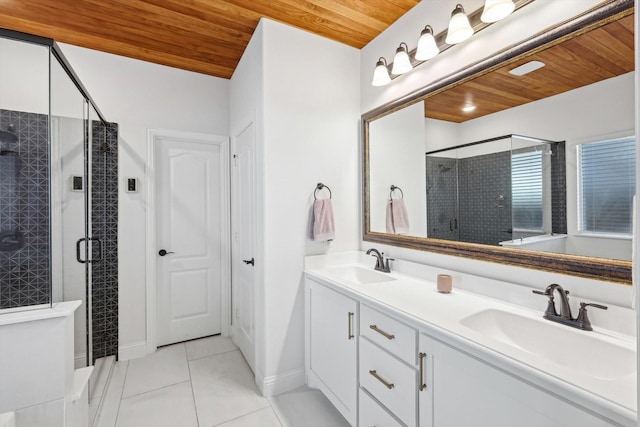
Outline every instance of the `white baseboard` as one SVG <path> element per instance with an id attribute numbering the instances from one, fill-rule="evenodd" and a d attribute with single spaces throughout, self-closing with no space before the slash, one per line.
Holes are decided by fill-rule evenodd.
<path id="1" fill-rule="evenodd" d="M 305 385 L 306 381 L 306 377 L 304 368 L 301 368 L 281 374 L 262 378 L 262 387 L 258 386 L 264 396 L 269 397 L 277 395 L 296 389 Z"/>
<path id="2" fill-rule="evenodd" d="M 255 374 L 255 378 L 254 380 L 259 392 L 262 396 L 266 396 L 264 392 L 265 382 L 264 374 L 258 369 L 257 368 Z"/>
<path id="3" fill-rule="evenodd" d="M 147 355 L 147 341 L 140 341 L 133 343 L 119 346 L 118 353 L 118 360 L 128 360 L 138 358 Z"/>
<path id="4" fill-rule="evenodd" d="M 78 369 L 87 366 L 86 352 L 81 354 L 76 354 L 74 357 L 74 369 Z"/>

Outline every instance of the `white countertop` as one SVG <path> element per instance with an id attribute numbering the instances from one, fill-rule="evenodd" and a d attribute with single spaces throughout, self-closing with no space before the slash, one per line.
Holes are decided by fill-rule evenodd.
<path id="1" fill-rule="evenodd" d="M 66 302 L 53 303 L 52 307 L 27 310 L 0 314 L 0 326 L 28 322 L 68 316 L 72 315 L 75 311 L 81 305 L 82 301 L 64 301 Z"/>
<path id="2" fill-rule="evenodd" d="M 451 294 L 437 293 L 435 282 L 392 272 L 388 275 L 396 280 L 388 282 L 361 284 L 341 280 L 332 275 L 331 267 L 353 264 L 371 270 L 371 265 L 364 265 L 349 257 L 340 260 L 333 257 L 330 266 L 321 256 L 307 257 L 305 264 L 305 274 L 335 289 L 355 296 L 364 303 L 392 313 L 437 339 L 447 342 L 511 373 L 588 408 L 598 407 L 597 412 L 626 425 L 637 418 L 637 400 L 635 362 L 632 374 L 622 375 L 614 379 L 597 377 L 573 367 L 559 364 L 500 341 L 463 325 L 460 321 L 480 311 L 495 309 L 539 320 L 543 314 L 544 302 L 538 312 L 512 304 L 455 288 Z M 602 330 L 586 332 L 545 320 L 551 328 L 562 328 L 563 333 L 578 334 L 589 334 L 588 339 L 608 341 L 636 353 L 636 341 L 630 337 Z M 616 363 L 616 360 L 602 360 L 602 363 Z"/>

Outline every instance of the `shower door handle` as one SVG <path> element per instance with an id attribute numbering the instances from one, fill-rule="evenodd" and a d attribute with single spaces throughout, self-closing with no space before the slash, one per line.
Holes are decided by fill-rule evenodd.
<path id="1" fill-rule="evenodd" d="M 85 241 L 85 242 L 89 239 L 85 238 L 81 238 L 77 240 L 76 245 L 76 258 L 79 263 L 86 263 L 89 261 L 81 259 L 81 252 L 80 247 L 82 242 Z"/>
<path id="2" fill-rule="evenodd" d="M 99 238 L 91 237 L 85 238 L 81 238 L 77 240 L 76 245 L 76 258 L 79 263 L 97 263 L 103 260 L 103 241 Z M 81 245 L 83 241 L 86 242 L 96 241 L 99 245 L 98 257 L 95 259 L 87 260 L 81 258 Z"/>

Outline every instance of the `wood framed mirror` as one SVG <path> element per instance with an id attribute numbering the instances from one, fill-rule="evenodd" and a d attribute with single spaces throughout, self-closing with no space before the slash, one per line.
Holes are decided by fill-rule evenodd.
<path id="1" fill-rule="evenodd" d="M 412 93 L 362 115 L 363 137 L 363 240 L 390 245 L 626 284 L 631 284 L 631 232 L 629 228 L 619 232 L 615 228 L 592 231 L 584 223 L 585 209 L 580 204 L 584 194 L 582 157 L 576 157 L 583 145 L 631 138 L 635 150 L 633 87 L 625 89 L 622 85 L 634 82 L 634 2 L 630 0 L 612 0 L 453 74 Z M 460 241 L 460 238 L 433 238 L 439 223 L 451 228 L 458 226 L 458 214 L 428 214 L 427 194 L 436 182 L 433 174 L 428 182 L 425 154 L 502 135 L 506 133 L 566 142 L 568 150 L 561 160 L 566 163 L 566 181 L 552 184 L 553 189 L 566 188 L 565 202 L 555 192 L 545 197 L 555 203 L 567 203 L 563 218 L 555 213 L 545 232 L 556 236 L 564 230 L 568 241 L 575 236 L 578 251 L 562 250 L 555 252 L 522 248 L 499 244 L 514 240 L 516 225 L 502 227 L 505 234 L 504 242 Z M 545 103 L 550 99 L 580 93 L 587 88 L 609 91 L 608 83 L 625 93 L 626 103 L 615 101 L 620 114 L 598 99 L 590 98 L 600 111 L 618 115 L 612 120 L 606 120 L 610 127 L 597 128 L 587 135 L 565 134 L 560 130 L 554 133 L 546 128 L 561 128 L 547 123 L 533 123 L 525 130 L 511 129 L 507 132 L 473 138 L 470 124 L 487 118 L 510 117 L 513 124 L 513 112 Z M 386 204 L 399 193 L 394 188 L 401 187 L 407 207 L 413 202 L 409 217 L 412 224 L 419 224 L 411 233 L 397 234 L 384 223 Z M 465 123 L 462 139 L 443 142 L 434 137 L 438 122 L 448 127 Z M 521 78 L 519 85 L 509 81 L 509 71 L 533 61 L 542 62 L 546 66 Z M 493 193 L 486 196 L 503 214 L 506 203 L 511 208 L 512 190 L 492 189 Z M 628 228 L 631 221 L 631 196 L 625 195 L 609 205 L 622 206 Z M 458 112 L 450 108 L 469 102 L 470 95 L 476 107 L 472 112 Z M 417 174 L 402 178 L 393 173 L 394 164 L 405 172 L 414 167 Z M 589 114 L 575 112 L 565 121 L 591 120 Z M 393 121 L 401 133 L 391 133 L 381 124 Z M 416 125 L 408 125 L 403 116 L 420 116 Z M 442 165 L 441 171 L 451 175 L 452 166 L 436 161 L 435 166 Z M 635 154 L 629 163 L 629 174 L 635 176 Z M 588 246 L 612 248 L 601 254 Z M 559 154 L 547 149 L 549 155 L 558 161 Z M 404 148 L 414 140 L 413 153 Z M 418 136 L 408 130 L 412 126 L 420 130 Z M 497 216 L 495 212 L 482 212 L 486 216 Z M 377 141 L 393 141 L 384 146 Z M 617 201 L 622 198 L 627 201 L 621 205 Z"/>

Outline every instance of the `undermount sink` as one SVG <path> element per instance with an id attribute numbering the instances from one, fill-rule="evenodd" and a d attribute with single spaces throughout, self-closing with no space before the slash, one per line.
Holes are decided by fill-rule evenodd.
<path id="1" fill-rule="evenodd" d="M 339 266 L 326 269 L 326 272 L 332 277 L 338 280 L 346 281 L 359 284 L 370 284 L 394 281 L 397 280 L 387 273 L 382 273 L 374 270 L 352 265 L 348 265 L 346 266 Z"/>
<path id="2" fill-rule="evenodd" d="M 488 309 L 469 316 L 459 321 L 462 325 L 478 332 L 485 336 L 516 348 L 568 369 L 609 381 L 610 380 L 636 374 L 636 354 L 632 349 L 601 339 L 592 332 L 582 331 L 565 326 L 552 323 L 541 318 L 536 319 L 501 310 Z"/>

